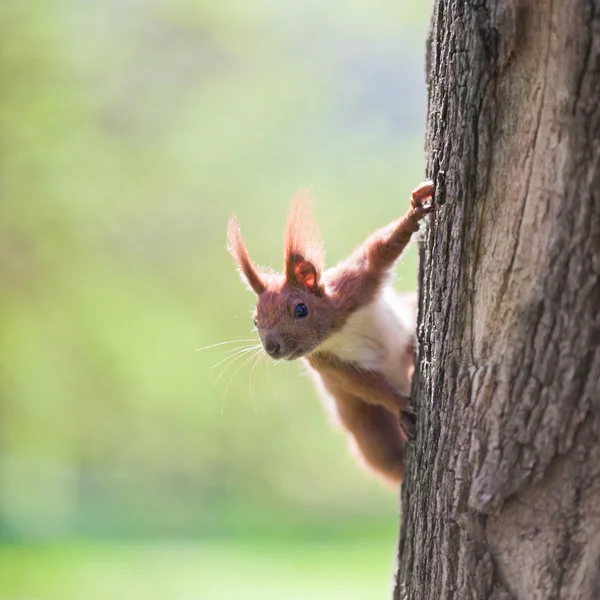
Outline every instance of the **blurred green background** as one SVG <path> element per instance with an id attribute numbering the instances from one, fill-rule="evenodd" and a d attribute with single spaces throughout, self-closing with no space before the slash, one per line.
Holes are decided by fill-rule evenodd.
<path id="1" fill-rule="evenodd" d="M 250 316 L 254 297 L 242 285 L 225 250 L 226 219 L 235 210 L 255 261 L 281 268 L 282 227 L 288 202 L 299 189 L 310 187 L 331 264 L 344 256 L 370 232 L 404 212 L 409 192 L 423 177 L 422 139 L 425 109 L 423 62 L 428 5 L 408 0 L 341 2 L 158 0 L 2 0 L 0 7 L 0 148 L 0 600 L 189 599 L 384 599 L 390 594 L 398 521 L 397 493 L 361 472 L 348 453 L 345 437 L 331 427 L 300 364 L 229 364 L 235 344 L 193 351 L 226 340 L 254 338 Z M 415 288 L 415 251 L 411 249 L 398 269 L 400 290 Z"/>

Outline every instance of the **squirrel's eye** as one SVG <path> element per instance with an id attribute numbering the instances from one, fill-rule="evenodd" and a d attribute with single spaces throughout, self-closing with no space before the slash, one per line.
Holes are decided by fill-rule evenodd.
<path id="1" fill-rule="evenodd" d="M 254 327 L 258 328 L 258 322 L 256 318 L 254 318 L 253 321 Z"/>
<path id="2" fill-rule="evenodd" d="M 308 309 L 306 305 L 302 303 L 301 303 L 297 305 L 296 306 L 294 310 L 295 318 L 299 319 L 308 316 Z"/>

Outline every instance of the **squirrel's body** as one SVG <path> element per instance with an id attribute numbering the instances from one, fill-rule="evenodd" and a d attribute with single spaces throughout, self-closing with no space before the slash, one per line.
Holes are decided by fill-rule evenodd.
<path id="1" fill-rule="evenodd" d="M 403 453 L 406 436 L 405 414 L 414 363 L 415 299 L 399 296 L 389 285 L 391 268 L 418 228 L 418 223 L 432 208 L 422 203 L 433 195 L 433 185 L 426 181 L 413 192 L 409 211 L 406 216 L 373 234 L 345 261 L 323 273 L 323 255 L 308 202 L 300 197 L 292 204 L 285 230 L 285 275 L 260 273 L 250 260 L 235 218 L 230 219 L 228 245 L 248 286 L 259 296 L 254 318 L 264 349 L 271 357 L 289 360 L 302 358 L 313 371 L 318 384 L 333 401 L 338 418 L 351 435 L 355 445 L 369 466 L 394 481 L 402 481 Z"/>
<path id="2" fill-rule="evenodd" d="M 331 335 L 305 360 L 312 368 L 314 382 L 335 420 L 351 433 L 351 444 L 358 459 L 362 458 L 367 465 L 394 481 L 402 480 L 405 433 L 402 418 L 405 397 L 409 395 L 414 359 L 413 355 L 415 312 L 413 295 L 400 296 L 388 285 L 371 302 L 355 312 L 340 331 Z M 391 407 L 380 401 L 374 404 L 376 386 L 389 383 L 391 388 L 387 394 L 395 405 Z M 336 361 L 335 368 L 330 368 L 330 361 Z"/>

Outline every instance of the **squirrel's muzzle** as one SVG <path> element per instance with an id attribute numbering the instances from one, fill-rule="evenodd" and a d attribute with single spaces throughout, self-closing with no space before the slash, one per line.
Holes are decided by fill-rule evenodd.
<path id="1" fill-rule="evenodd" d="M 274 337 L 269 337 L 263 342 L 263 346 L 266 353 L 273 358 L 277 359 L 282 357 L 282 347 L 279 341 Z"/>

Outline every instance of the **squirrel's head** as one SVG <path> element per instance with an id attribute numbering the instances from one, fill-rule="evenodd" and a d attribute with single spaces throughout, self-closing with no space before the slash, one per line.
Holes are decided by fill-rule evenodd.
<path id="1" fill-rule="evenodd" d="M 253 315 L 254 322 L 266 353 L 273 358 L 291 360 L 310 353 L 318 347 L 331 332 L 334 322 L 334 308 L 322 281 L 322 272 L 324 265 L 324 256 L 308 196 L 300 193 L 292 202 L 286 223 L 284 241 L 284 274 L 265 273 L 258 270 L 250 259 L 235 217 L 230 218 L 228 233 L 228 249 L 237 263 L 242 279 L 259 298 Z"/>

